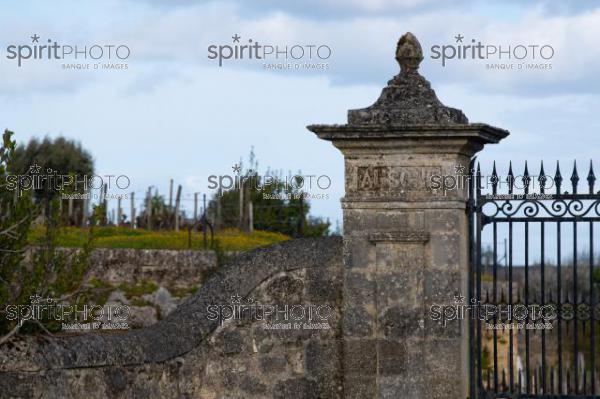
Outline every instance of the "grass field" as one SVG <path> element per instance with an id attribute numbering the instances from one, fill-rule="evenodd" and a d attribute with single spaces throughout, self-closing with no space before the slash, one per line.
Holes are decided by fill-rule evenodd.
<path id="1" fill-rule="evenodd" d="M 188 231 L 177 232 L 173 231 L 150 231 L 139 229 L 106 226 L 108 227 L 94 227 L 94 246 L 105 248 L 167 249 L 188 249 Z M 255 231 L 251 233 L 246 233 L 236 229 L 225 229 L 215 234 L 215 240 L 218 240 L 221 249 L 225 251 L 237 251 L 251 249 L 259 246 L 266 245 L 290 239 L 289 237 L 280 233 L 261 231 Z M 60 229 L 56 237 L 56 245 L 63 247 L 80 247 L 87 241 L 88 229 L 73 227 L 66 227 Z M 31 231 L 30 239 L 32 243 L 40 244 L 44 241 L 45 230 L 42 226 Z M 203 249 L 203 237 L 201 232 L 193 232 L 191 241 L 193 249 Z M 210 233 L 207 240 L 210 246 Z"/>

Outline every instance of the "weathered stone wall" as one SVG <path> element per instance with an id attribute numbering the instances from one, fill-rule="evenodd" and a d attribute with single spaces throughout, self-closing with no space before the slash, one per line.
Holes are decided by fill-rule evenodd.
<path id="1" fill-rule="evenodd" d="M 90 254 L 91 272 L 90 276 L 99 279 L 116 286 L 122 283 L 130 284 L 145 280 L 154 281 L 158 286 L 181 287 L 187 287 L 201 284 L 204 278 L 215 270 L 217 266 L 217 256 L 214 251 L 190 250 L 127 249 L 94 248 Z M 75 251 L 72 249 L 62 249 L 66 251 Z"/>
<path id="2" fill-rule="evenodd" d="M 90 260 L 90 267 L 84 286 L 87 293 L 93 292 L 90 304 L 97 305 L 127 305 L 129 309 L 128 327 L 133 328 L 147 327 L 171 312 L 173 308 L 200 287 L 217 269 L 222 260 L 236 255 L 235 251 L 222 254 L 221 261 L 215 251 L 191 250 L 121 249 L 96 248 L 91 251 Z M 60 250 L 67 253 L 67 259 L 81 249 L 61 248 Z M 87 330 L 76 330 L 83 333 Z"/>
<path id="3" fill-rule="evenodd" d="M 20 338 L 0 348 L 0 398 L 291 398 L 329 398 L 342 397 L 340 358 L 340 320 L 342 245 L 340 238 L 294 240 L 247 252 L 237 257 L 221 268 L 194 294 L 164 319 L 150 327 L 119 334 L 88 334 L 74 337 Z M 209 306 L 230 304 L 238 300 L 263 304 L 328 306 L 331 310 L 327 322 L 330 329 L 265 329 L 265 323 L 277 321 L 271 316 L 267 321 L 251 317 L 222 323 L 209 317 Z M 299 324 L 309 326 L 307 317 Z"/>

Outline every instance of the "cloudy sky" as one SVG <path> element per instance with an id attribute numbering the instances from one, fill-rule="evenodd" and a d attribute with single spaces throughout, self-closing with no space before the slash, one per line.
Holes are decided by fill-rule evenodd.
<path id="1" fill-rule="evenodd" d="M 193 192 L 207 193 L 207 176 L 233 173 L 230 167 L 254 147 L 260 167 L 332 177 L 328 200 L 312 200 L 313 214 L 341 220 L 339 199 L 343 194 L 343 157 L 329 143 L 320 141 L 304 127 L 312 123 L 345 123 L 347 110 L 371 105 L 387 81 L 399 70 L 394 58 L 396 40 L 408 30 L 420 39 L 426 56 L 420 72 L 430 80 L 440 99 L 447 105 L 462 109 L 472 122 L 484 122 L 510 130 L 512 135 L 500 145 L 487 147 L 480 157 L 486 167 L 495 158 L 503 168 L 511 158 L 519 166 L 527 159 L 538 166 L 539 160 L 571 162 L 576 157 L 583 165 L 596 156 L 600 121 L 598 117 L 600 80 L 597 75 L 600 65 L 600 6 L 597 2 L 491 1 L 376 0 L 242 1 L 201 1 L 107 0 L 100 2 L 62 1 L 23 1 L 3 4 L 0 16 L 0 125 L 15 131 L 20 142 L 35 137 L 60 135 L 78 140 L 94 155 L 97 174 L 128 175 L 138 196 L 151 184 L 165 194 L 170 177 L 183 186 L 184 205 L 190 209 Z M 50 41 L 81 48 L 96 45 L 126 45 L 130 50 L 126 70 L 64 70 L 64 60 L 23 60 L 21 68 L 14 59 L 8 59 L 8 46 L 30 45 L 35 34 L 41 44 Z M 266 70 L 261 60 L 224 60 L 223 65 L 208 57 L 210 45 L 234 45 L 233 35 L 268 46 L 328 46 L 332 55 L 324 60 L 303 58 L 300 63 L 327 63 L 326 70 Z M 520 64 L 514 59 L 450 59 L 444 67 L 439 59 L 432 59 L 431 46 L 458 46 L 456 35 L 491 46 L 552 46 L 554 56 L 548 60 L 526 58 L 527 62 L 551 64 L 551 69 L 519 70 L 489 70 L 485 64 Z M 68 63 L 94 63 L 89 58 Z M 119 63 L 115 58 L 102 62 Z"/>

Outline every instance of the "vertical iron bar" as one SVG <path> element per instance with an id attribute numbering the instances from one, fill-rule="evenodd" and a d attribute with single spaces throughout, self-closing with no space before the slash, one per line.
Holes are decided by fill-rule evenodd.
<path id="1" fill-rule="evenodd" d="M 493 291 L 494 305 L 498 307 L 497 288 L 497 224 L 495 221 L 493 224 L 493 280 Z M 495 393 L 498 393 L 498 349 L 497 342 L 498 338 L 497 334 L 497 330 L 495 327 L 493 330 L 493 351 L 494 373 L 494 389 Z M 498 321 L 497 318 L 497 311 L 494 314 L 494 326 L 496 326 Z"/>
<path id="2" fill-rule="evenodd" d="M 578 394 L 579 389 L 578 356 L 578 337 L 577 308 L 578 304 L 577 275 L 577 265 L 578 261 L 577 252 L 577 222 L 573 222 L 573 293 L 574 310 L 573 325 L 573 368 L 575 386 L 574 393 Z M 576 184 L 574 184 L 574 188 L 576 189 Z"/>
<path id="3" fill-rule="evenodd" d="M 481 318 L 479 315 L 479 307 L 481 303 L 481 246 L 482 218 L 481 211 L 479 208 L 479 199 L 481 195 L 481 177 L 480 166 L 478 162 L 476 177 L 476 188 L 475 186 L 477 203 L 476 226 L 476 239 L 477 243 L 476 252 L 476 282 L 477 286 L 476 290 L 478 310 L 477 315 L 477 353 L 478 365 L 477 369 L 478 391 L 481 395 L 483 397 L 485 390 L 483 386 L 482 369 L 482 323 Z"/>
<path id="4" fill-rule="evenodd" d="M 479 307 L 481 303 L 481 216 L 478 211 L 476 218 L 476 240 L 477 244 L 476 253 L 476 260 L 475 264 L 476 268 L 476 296 L 477 300 L 476 303 Z M 476 325 L 477 323 L 477 340 L 476 344 L 477 356 L 477 370 L 478 392 L 483 391 L 482 368 L 482 333 L 481 318 L 479 315 L 479 309 L 478 307 Z"/>
<path id="5" fill-rule="evenodd" d="M 508 287 L 509 305 L 512 310 L 513 300 L 512 288 L 513 276 L 512 274 L 513 270 L 513 225 L 512 221 L 509 221 L 509 276 Z M 509 390 L 512 394 L 514 387 L 514 375 L 513 352 L 514 349 L 513 344 L 513 330 L 511 327 L 509 330 Z M 508 321 L 512 324 L 512 319 Z"/>
<path id="6" fill-rule="evenodd" d="M 529 223 L 525 221 L 525 290 L 525 306 L 528 307 L 529 305 Z M 525 328 L 525 369 L 526 373 L 525 380 L 526 389 L 525 391 L 528 395 L 531 391 L 530 368 L 530 334 L 529 329 Z M 526 325 L 529 321 L 529 311 L 527 317 L 525 321 Z"/>
<path id="7" fill-rule="evenodd" d="M 541 290 L 541 307 L 544 308 L 545 304 L 545 224 L 542 220 L 541 225 L 541 259 L 540 268 Z M 542 392 L 546 395 L 546 341 L 545 328 L 542 328 L 541 335 L 541 382 Z M 546 320 L 541 320 L 544 322 Z"/>
<path id="8" fill-rule="evenodd" d="M 473 172 L 475 159 L 472 159 L 469 168 L 470 179 L 469 180 L 469 196 L 467 209 L 468 213 L 469 231 L 469 246 L 470 244 L 469 259 L 468 290 L 469 304 L 474 297 L 474 264 L 475 256 L 474 233 L 475 194 L 474 187 L 474 174 Z M 469 336 L 469 399 L 476 399 L 475 378 L 475 363 L 474 340 L 474 335 L 475 333 L 473 316 L 471 315 L 468 320 Z"/>
<path id="9" fill-rule="evenodd" d="M 557 332 L 558 354 L 558 393 L 563 395 L 563 375 L 562 352 L 562 304 L 561 281 L 561 222 L 557 220 L 557 318 L 558 334 Z"/>
<path id="10" fill-rule="evenodd" d="M 596 371 L 595 360 L 596 356 L 595 345 L 595 326 L 594 293 L 594 233 L 593 222 L 589 221 L 589 248 L 590 255 L 589 262 L 589 286 L 590 294 L 589 292 L 590 312 L 590 336 L 591 378 L 591 394 L 596 394 Z"/>

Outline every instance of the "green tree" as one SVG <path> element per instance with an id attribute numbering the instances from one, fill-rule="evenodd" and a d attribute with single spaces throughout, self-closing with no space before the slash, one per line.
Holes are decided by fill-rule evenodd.
<path id="1" fill-rule="evenodd" d="M 19 295 L 20 283 L 18 279 L 19 269 L 25 255 L 27 244 L 27 235 L 33 219 L 37 213 L 37 207 L 33 206 L 29 192 L 19 193 L 10 188 L 8 180 L 8 170 L 12 164 L 14 157 L 16 145 L 12 138 L 13 132 L 5 130 L 3 134 L 0 150 L 0 278 L 0 304 L 6 304 L 11 299 Z"/>
<path id="2" fill-rule="evenodd" d="M 39 166 L 39 174 L 46 174 L 50 168 L 53 174 L 55 172 L 59 175 L 76 175 L 80 180 L 85 176 L 92 177 L 94 170 L 93 159 L 91 155 L 87 150 L 83 149 L 80 143 L 61 137 L 53 139 L 46 137 L 42 140 L 33 137 L 25 146 L 19 146 L 14 151 L 13 158 L 9 172 L 13 174 L 24 175 L 31 173 L 32 167 Z M 35 190 L 35 195 L 37 199 L 43 198 L 47 195 L 54 197 L 59 190 L 49 189 L 43 187 Z M 71 190 L 70 192 L 83 193 L 83 184 L 77 184 L 77 190 Z"/>
<path id="3" fill-rule="evenodd" d="M 16 191 L 9 183 L 10 170 L 16 170 L 13 164 L 18 148 L 12 138 L 13 133 L 5 130 L 0 151 L 0 305 L 0 334 L 5 334 L 0 340 L 0 345 L 17 332 L 55 331 L 59 329 L 56 321 L 48 319 L 33 320 L 20 324 L 6 317 L 6 306 L 10 305 L 15 306 L 31 304 L 31 297 L 51 298 L 60 302 L 68 298 L 76 302 L 82 290 L 89 266 L 89 257 L 92 246 L 93 230 L 94 222 L 90 223 L 88 240 L 81 250 L 71 254 L 57 249 L 55 243 L 56 236 L 59 232 L 59 198 L 47 199 L 44 204 L 46 210 L 44 221 L 46 239 L 43 245 L 34 247 L 29 245 L 28 234 L 35 219 L 40 214 L 40 205 L 32 202 L 30 190 Z"/>
<path id="4" fill-rule="evenodd" d="M 240 190 L 243 190 L 242 197 L 244 199 L 242 209 L 244 216 L 248 214 L 248 201 L 252 202 L 253 225 L 254 229 L 279 232 L 294 237 L 324 236 L 329 234 L 330 222 L 321 218 L 309 216 L 310 206 L 306 192 L 302 190 L 302 183 L 299 178 L 300 172 L 294 177 L 284 176 L 282 172 L 276 172 L 269 170 L 262 176 L 258 174 L 258 164 L 252 151 L 250 155 L 250 167 L 244 170 L 241 165 L 233 187 L 216 194 L 209 205 L 209 213 L 214 215 L 216 211 L 216 201 L 220 201 L 222 227 L 240 227 Z M 242 225 L 246 224 L 247 220 L 243 220 Z"/>

